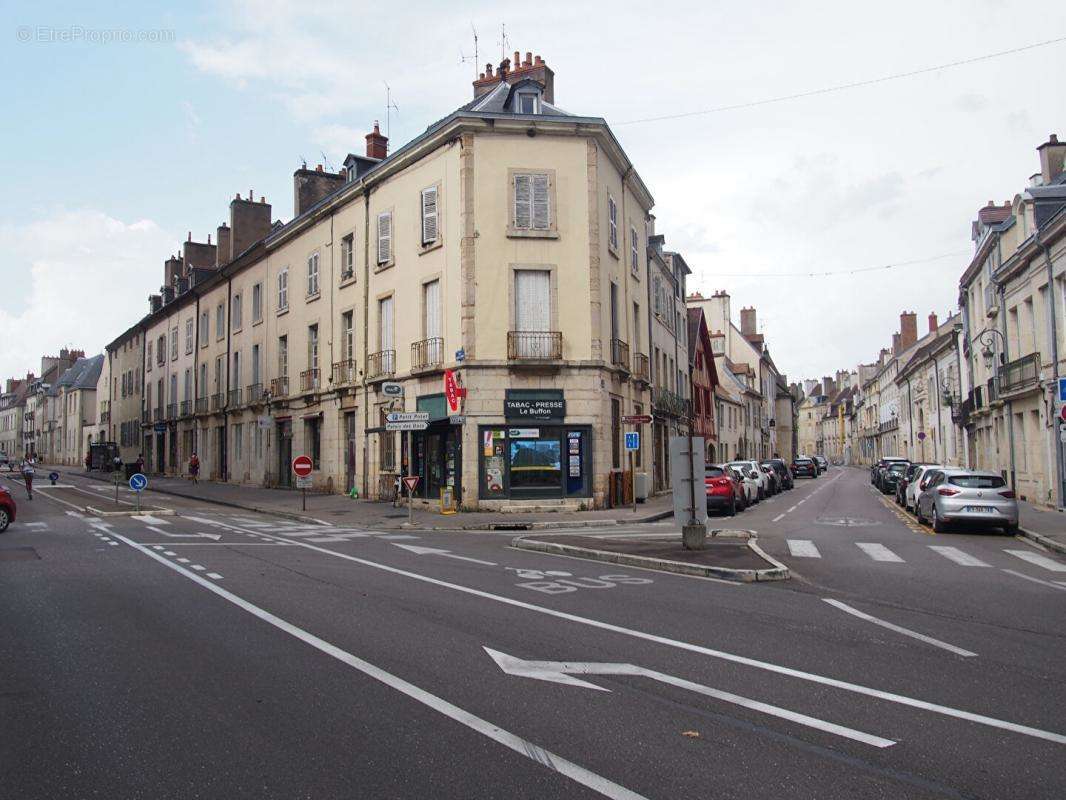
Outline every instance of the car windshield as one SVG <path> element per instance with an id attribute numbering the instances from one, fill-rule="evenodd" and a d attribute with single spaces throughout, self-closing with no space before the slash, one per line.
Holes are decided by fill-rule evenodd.
<path id="1" fill-rule="evenodd" d="M 710 478 L 721 477 L 725 475 L 725 471 L 720 467 L 712 465 L 708 465 L 705 469 L 705 477 Z"/>
<path id="2" fill-rule="evenodd" d="M 956 475 L 949 477 L 947 482 L 955 486 L 966 488 L 987 488 L 989 489 L 1000 488 L 1006 485 L 1005 481 L 1002 477 L 994 475 Z"/>
<path id="3" fill-rule="evenodd" d="M 890 472 L 899 473 L 905 472 L 909 467 L 909 465 L 902 463 L 895 463 L 890 466 L 889 469 Z"/>

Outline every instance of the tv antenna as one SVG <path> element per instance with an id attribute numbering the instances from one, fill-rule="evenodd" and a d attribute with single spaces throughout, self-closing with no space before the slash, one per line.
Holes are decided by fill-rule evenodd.
<path id="1" fill-rule="evenodd" d="M 468 56 L 463 54 L 462 50 L 460 50 L 459 63 L 462 64 L 473 61 L 475 68 L 475 79 L 478 75 L 479 61 L 478 36 L 476 28 L 471 22 L 471 27 L 473 35 L 474 47 L 473 52 L 473 56 Z"/>
<path id="2" fill-rule="evenodd" d="M 501 48 L 501 54 L 500 58 L 501 62 L 506 58 L 508 50 L 510 46 L 509 40 L 506 33 L 506 27 L 505 23 L 501 23 L 501 38 L 499 43 Z"/>
<path id="3" fill-rule="evenodd" d="M 331 161 L 325 153 L 324 151 L 320 151 L 323 161 L 324 165 L 329 172 L 336 172 Z"/>
<path id="4" fill-rule="evenodd" d="M 394 109 L 397 114 L 399 113 L 398 106 L 391 98 L 391 89 L 386 81 L 384 83 L 386 90 L 386 137 L 391 137 L 391 113 Z"/>

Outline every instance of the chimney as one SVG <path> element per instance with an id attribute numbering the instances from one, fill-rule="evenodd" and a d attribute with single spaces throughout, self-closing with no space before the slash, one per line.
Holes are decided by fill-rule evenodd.
<path id="1" fill-rule="evenodd" d="M 741 326 L 741 332 L 745 337 L 757 334 L 757 328 L 756 311 L 754 307 L 745 307 L 740 310 Z"/>
<path id="2" fill-rule="evenodd" d="M 893 356 L 897 356 L 901 351 L 901 335 L 898 333 L 894 333 L 892 339 L 892 347 L 891 352 Z"/>
<path id="3" fill-rule="evenodd" d="M 902 312 L 900 318 L 900 350 L 902 351 L 907 349 L 917 341 L 917 318 L 915 312 Z"/>
<path id="4" fill-rule="evenodd" d="M 294 216 L 299 216 L 324 198 L 343 186 L 346 179 L 344 171 L 338 174 L 324 171 L 321 164 L 313 171 L 303 167 L 295 171 L 293 176 L 294 186 Z"/>
<path id="5" fill-rule="evenodd" d="M 388 138 L 380 133 L 379 126 L 379 122 L 375 121 L 372 133 L 366 135 L 366 157 L 381 160 L 386 159 L 388 152 Z"/>
<path id="6" fill-rule="evenodd" d="M 158 312 L 162 306 L 162 300 L 161 296 L 157 294 L 149 295 L 150 308 L 152 313 Z"/>
<path id="7" fill-rule="evenodd" d="M 934 312 L 929 314 L 928 320 L 929 332 L 931 334 L 935 334 L 938 328 L 938 319 L 937 314 Z"/>
<path id="8" fill-rule="evenodd" d="M 177 279 L 182 276 L 184 269 L 181 259 L 173 255 L 164 262 L 164 285 L 173 287 Z"/>
<path id="9" fill-rule="evenodd" d="M 1050 184 L 1052 180 L 1064 171 L 1064 157 L 1066 157 L 1066 143 L 1060 143 L 1056 134 L 1051 134 L 1048 141 L 1037 148 L 1040 157 L 1041 175 L 1044 186 Z"/>
<path id="10" fill-rule="evenodd" d="M 227 262 L 232 261 L 245 250 L 268 235 L 271 229 L 271 207 L 262 197 L 258 203 L 253 199 L 253 195 L 250 191 L 248 199 L 241 199 L 239 193 L 230 203 L 230 244 Z"/>
<path id="11" fill-rule="evenodd" d="M 217 250 L 215 245 L 210 244 L 210 235 L 207 243 L 195 242 L 190 238 L 183 245 L 184 276 L 188 277 L 193 268 L 214 268 L 217 261 Z"/>
<path id="12" fill-rule="evenodd" d="M 547 65 L 540 55 L 534 56 L 531 51 L 526 52 L 524 60 L 520 58 L 520 53 L 515 50 L 513 64 L 510 59 L 503 59 L 495 75 L 491 63 L 486 64 L 486 68 L 473 83 L 475 100 L 493 90 L 500 82 L 505 81 L 511 85 L 528 78 L 535 80 L 542 86 L 543 97 L 546 103 L 554 103 L 554 73 Z"/>
<path id="13" fill-rule="evenodd" d="M 222 223 L 216 230 L 216 238 L 217 242 L 215 267 L 219 268 L 229 261 L 230 256 L 231 230 L 226 223 Z"/>
<path id="14" fill-rule="evenodd" d="M 822 380 L 821 394 L 825 396 L 832 396 L 833 392 L 833 379 L 825 375 Z"/>

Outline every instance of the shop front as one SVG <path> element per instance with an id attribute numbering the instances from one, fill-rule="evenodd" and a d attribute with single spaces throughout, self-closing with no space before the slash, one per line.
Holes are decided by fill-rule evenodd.
<path id="1" fill-rule="evenodd" d="M 561 390 L 507 390 L 505 399 L 504 425 L 479 425 L 479 498 L 485 500 L 557 499 L 591 497 L 592 431 L 589 425 L 567 425 L 565 421 L 565 399 Z"/>
<path id="2" fill-rule="evenodd" d="M 445 397 L 443 393 L 417 397 L 415 410 L 429 414 L 429 425 L 425 430 L 413 433 L 414 474 L 421 477 L 414 496 L 430 501 L 441 501 L 442 493 L 447 504 L 457 503 L 461 497 L 462 454 L 461 439 L 461 417 L 449 416 Z"/>

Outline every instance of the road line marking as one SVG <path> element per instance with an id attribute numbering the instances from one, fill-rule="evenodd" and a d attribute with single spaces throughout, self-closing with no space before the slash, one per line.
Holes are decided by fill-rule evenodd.
<path id="1" fill-rule="evenodd" d="M 222 575 L 215 572 L 209 572 L 205 574 L 208 577 L 215 580 L 219 580 L 223 578 Z"/>
<path id="2" fill-rule="evenodd" d="M 1026 580 L 1053 588 L 1066 590 L 1066 585 L 1063 585 L 1057 582 L 1053 582 L 1040 579 L 1009 569 L 1003 569 L 1004 572 Z"/>
<path id="3" fill-rule="evenodd" d="M 1066 572 L 1066 564 L 1061 563 L 1039 553 L 1023 550 L 1003 550 L 1006 552 L 1032 564 L 1036 565 L 1053 572 Z"/>
<path id="4" fill-rule="evenodd" d="M 777 522 L 785 516 L 785 513 L 783 513 L 774 518 L 773 518 L 772 522 Z"/>
<path id="5" fill-rule="evenodd" d="M 144 514 L 142 515 L 131 515 L 130 518 L 144 523 L 147 525 L 168 525 L 171 523 L 148 514 Z"/>
<path id="6" fill-rule="evenodd" d="M 838 600 L 827 598 L 822 598 L 825 602 L 858 618 L 872 623 L 901 634 L 965 657 L 975 657 L 977 654 L 928 636 L 877 618 L 860 611 Z"/>
<path id="7" fill-rule="evenodd" d="M 785 513 L 790 513 L 796 510 L 797 506 L 798 505 L 794 505 L 788 509 Z"/>
<path id="8" fill-rule="evenodd" d="M 125 537 L 119 536 L 125 543 L 256 617 L 318 650 L 422 704 L 450 719 L 612 800 L 646 800 L 648 799 L 614 782 L 483 719 L 310 633 L 204 578 L 179 567 L 150 550 Z"/>
<path id="9" fill-rule="evenodd" d="M 197 571 L 204 571 L 207 569 L 203 566 L 198 564 L 190 564 L 191 568 Z"/>
<path id="10" fill-rule="evenodd" d="M 928 545 L 929 548 L 952 561 L 963 566 L 984 567 L 990 567 L 990 565 L 979 559 L 954 547 Z"/>
<path id="11" fill-rule="evenodd" d="M 172 557 L 176 556 L 176 554 L 174 551 L 166 550 L 165 552 L 164 550 L 164 555 Z M 154 548 L 158 550 L 162 548 L 156 547 L 157 548 Z"/>
<path id="12" fill-rule="evenodd" d="M 47 529 L 49 527 L 47 522 L 31 522 L 29 523 L 24 523 L 22 527 Z"/>
<path id="13" fill-rule="evenodd" d="M 117 546 L 118 544 L 118 542 L 109 540 L 107 540 L 107 544 L 111 546 Z"/>
<path id="14" fill-rule="evenodd" d="M 186 564 L 191 563 L 190 559 L 184 558 L 178 558 L 177 560 L 178 562 Z"/>
<path id="15" fill-rule="evenodd" d="M 787 542 L 790 553 L 793 557 L 816 558 L 821 558 L 821 555 L 817 548 L 811 540 L 795 540 L 789 539 Z"/>
<path id="16" fill-rule="evenodd" d="M 295 545 L 375 569 L 514 607 L 674 648 L 755 668 L 930 712 L 1061 744 L 1066 744 L 1066 735 L 1043 730 L 846 681 L 708 647 L 678 640 L 590 618 L 446 581 L 315 545 L 272 536 Z M 172 563 L 146 549 L 146 553 L 173 567 Z M 220 527 L 234 527 L 221 523 L 214 523 Z"/>
<path id="17" fill-rule="evenodd" d="M 164 546 L 160 545 L 153 545 L 153 549 L 158 550 L 163 550 L 164 548 Z"/>
<path id="18" fill-rule="evenodd" d="M 876 561 L 882 562 L 905 563 L 903 559 L 883 545 L 879 543 L 862 543 L 856 542 L 856 546 L 862 550 L 872 559 Z"/>

